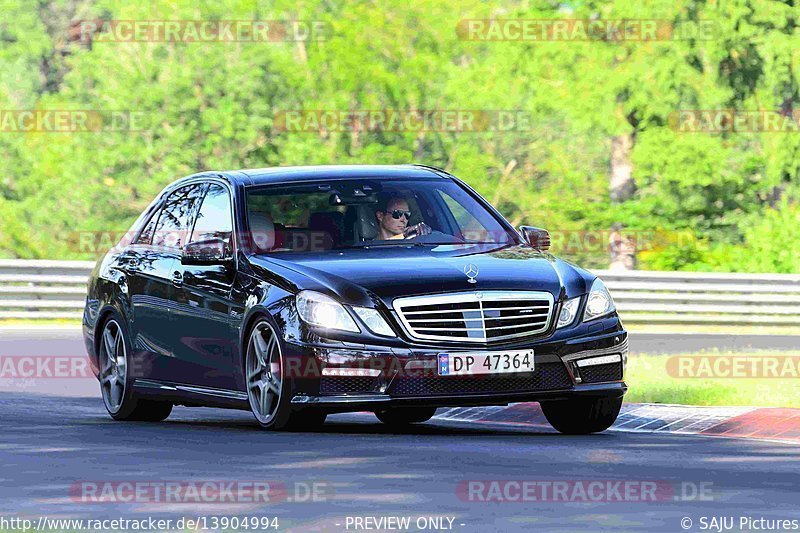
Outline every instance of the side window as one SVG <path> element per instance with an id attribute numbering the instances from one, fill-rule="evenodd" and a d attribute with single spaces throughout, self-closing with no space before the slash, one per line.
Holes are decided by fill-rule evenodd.
<path id="1" fill-rule="evenodd" d="M 231 243 L 233 228 L 230 197 L 226 188 L 218 184 L 210 184 L 197 216 L 193 231 L 189 242 L 205 241 L 217 238 L 225 242 L 225 250 L 231 250 Z"/>
<path id="2" fill-rule="evenodd" d="M 188 232 L 191 228 L 191 223 L 199 200 L 205 187 L 202 183 L 181 188 L 170 194 L 165 203 L 158 220 L 152 240 L 152 245 L 170 248 L 181 248 L 186 241 Z"/>
<path id="3" fill-rule="evenodd" d="M 158 208 L 153 213 L 136 240 L 136 244 L 152 244 L 152 240 L 155 229 L 161 210 L 162 209 Z"/>

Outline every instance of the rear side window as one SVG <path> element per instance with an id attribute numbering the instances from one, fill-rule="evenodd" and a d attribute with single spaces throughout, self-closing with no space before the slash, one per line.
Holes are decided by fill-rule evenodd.
<path id="1" fill-rule="evenodd" d="M 217 238 L 225 242 L 226 249 L 230 250 L 233 228 L 230 197 L 226 188 L 218 184 L 210 184 L 197 216 L 190 242 L 206 241 Z"/>
<path id="2" fill-rule="evenodd" d="M 136 244 L 152 244 L 152 240 L 155 229 L 161 210 L 160 208 L 155 210 L 151 216 L 136 240 Z"/>
<path id="3" fill-rule="evenodd" d="M 284 188 L 286 193 L 278 189 L 274 192 L 270 191 L 266 194 L 253 194 L 248 197 L 248 208 L 250 213 L 262 213 L 266 215 L 280 228 L 307 228 L 312 214 L 316 212 L 323 212 L 337 209 L 330 204 L 330 192 L 309 192 L 302 188 L 302 192 L 297 192 L 289 188 Z M 345 208 L 337 208 L 343 212 Z"/>
<path id="4" fill-rule="evenodd" d="M 152 239 L 152 245 L 157 246 L 180 249 L 185 244 L 197 206 L 205 188 L 204 184 L 196 184 L 178 189 L 169 195 L 159 216 Z"/>

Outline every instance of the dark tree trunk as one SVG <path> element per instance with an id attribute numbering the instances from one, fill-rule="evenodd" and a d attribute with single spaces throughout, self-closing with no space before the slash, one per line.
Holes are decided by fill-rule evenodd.
<path id="1" fill-rule="evenodd" d="M 613 137 L 611 145 L 610 192 L 610 196 L 613 203 L 619 203 L 631 198 L 637 189 L 633 176 L 633 165 L 631 161 L 631 154 L 634 143 L 634 133 L 628 133 Z M 619 269 L 630 270 L 636 268 L 636 251 L 635 240 L 623 234 L 621 225 L 615 224 L 612 229 L 609 241 L 610 269 Z"/>

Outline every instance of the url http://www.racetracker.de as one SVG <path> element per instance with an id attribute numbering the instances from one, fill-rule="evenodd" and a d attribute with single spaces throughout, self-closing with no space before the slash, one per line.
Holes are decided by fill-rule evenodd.
<path id="1" fill-rule="evenodd" d="M 173 519 L 159 519 L 151 517 L 137 518 L 83 519 L 52 518 L 47 516 L 31 517 L 8 517 L 0 516 L 0 531 L 27 532 L 31 531 L 48 532 L 79 532 L 137 531 L 141 532 L 156 531 L 241 530 L 276 530 L 281 527 L 278 517 L 256 515 L 250 516 L 212 516 L 185 517 Z"/>

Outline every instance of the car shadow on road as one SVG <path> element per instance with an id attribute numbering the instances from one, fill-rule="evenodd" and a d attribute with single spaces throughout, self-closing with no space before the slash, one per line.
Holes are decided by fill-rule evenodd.
<path id="1" fill-rule="evenodd" d="M 51 411 L 57 403 L 63 422 L 79 426 L 106 426 L 117 434 L 146 434 L 150 429 L 160 433 L 167 427 L 174 431 L 215 430 L 253 432 L 272 434 L 371 435 L 457 436 L 534 436 L 545 439 L 565 437 L 546 425 L 507 424 L 478 421 L 439 419 L 435 418 L 428 422 L 402 427 L 388 426 L 378 421 L 374 414 L 366 412 L 330 415 L 323 426 L 303 431 L 271 432 L 262 430 L 249 411 L 176 406 L 168 419 L 162 422 L 116 422 L 106 415 L 101 398 L 44 396 L 33 393 L 0 393 L 0 405 L 14 406 L 32 413 L 34 419 L 41 413 Z M 619 434 L 608 432 L 571 438 L 607 439 Z M 0 414 L 0 421 L 15 422 Z"/>
<path id="2" fill-rule="evenodd" d="M 370 434 L 375 435 L 416 435 L 420 436 L 429 435 L 490 435 L 494 436 L 527 434 L 548 437 L 559 436 L 554 432 L 539 427 L 509 429 L 497 426 L 479 425 L 472 426 L 469 422 L 459 422 L 458 427 L 449 421 L 445 424 L 435 419 L 425 423 L 415 424 L 405 427 L 391 427 L 378 422 L 372 422 L 369 418 L 373 416 L 369 414 L 350 415 L 364 417 L 363 421 L 357 420 L 338 421 L 334 419 L 326 422 L 323 426 L 307 430 L 299 429 L 280 433 L 290 433 L 294 434 L 305 433 L 340 435 Z M 271 433 L 260 428 L 255 421 L 237 420 L 192 420 L 184 419 L 172 420 L 168 419 L 160 425 L 175 427 L 192 427 L 223 428 Z"/>

